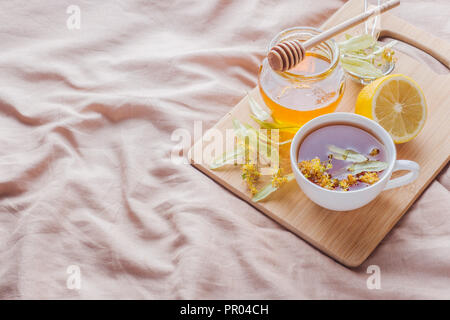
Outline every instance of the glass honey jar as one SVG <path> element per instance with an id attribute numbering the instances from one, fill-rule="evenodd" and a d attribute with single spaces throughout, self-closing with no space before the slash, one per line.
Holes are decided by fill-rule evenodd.
<path id="1" fill-rule="evenodd" d="M 266 57 L 263 61 L 259 73 L 258 82 L 261 95 L 266 104 L 272 111 L 272 118 L 279 123 L 286 124 L 301 125 L 318 116 L 335 111 L 343 95 L 345 86 L 345 73 L 339 63 L 339 49 L 337 43 L 333 40 L 328 40 L 306 52 L 304 59 L 296 67 L 284 72 L 276 72 L 270 66 Z M 270 43 L 268 50 L 280 42 L 296 39 L 304 41 L 320 33 L 319 29 L 308 27 L 294 27 L 280 32 Z"/>

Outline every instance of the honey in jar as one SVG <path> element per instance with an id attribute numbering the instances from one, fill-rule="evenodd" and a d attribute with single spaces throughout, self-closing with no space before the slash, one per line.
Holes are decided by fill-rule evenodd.
<path id="1" fill-rule="evenodd" d="M 304 59 L 296 67 L 284 72 L 277 72 L 271 69 L 266 57 L 260 68 L 258 81 L 260 92 L 264 101 L 271 110 L 273 119 L 279 123 L 286 124 L 300 125 L 318 116 L 335 111 L 343 95 L 345 82 L 345 74 L 339 63 L 339 49 L 334 40 L 327 40 L 306 53 Z M 318 29 L 306 27 L 295 27 L 281 32 L 272 40 L 269 46 L 269 50 L 279 42 L 296 39 L 303 41 L 322 32 Z"/>

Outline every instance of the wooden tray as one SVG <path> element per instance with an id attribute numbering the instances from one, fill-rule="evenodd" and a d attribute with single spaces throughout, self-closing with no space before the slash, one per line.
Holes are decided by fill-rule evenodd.
<path id="1" fill-rule="evenodd" d="M 387 192 L 382 192 L 379 197 L 361 209 L 345 212 L 334 212 L 321 208 L 308 199 L 301 191 L 295 181 L 290 182 L 263 202 L 253 203 L 249 197 L 246 187 L 240 177 L 240 170 L 232 166 L 213 171 L 208 168 L 208 162 L 199 161 L 198 155 L 209 145 L 208 133 L 192 147 L 190 159 L 193 165 L 220 184 L 320 250 L 348 267 L 358 267 L 371 253 L 433 179 L 450 160 L 450 97 L 450 75 L 437 75 L 425 65 L 397 51 L 398 61 L 395 72 L 409 75 L 417 81 L 424 91 L 428 105 L 428 119 L 422 132 L 413 140 L 405 144 L 397 146 L 398 159 L 410 159 L 419 163 L 421 167 L 420 176 L 413 184 Z M 389 13 L 382 15 L 382 36 L 390 36 L 414 45 L 420 43 L 421 49 L 431 54 L 449 67 L 450 44 L 410 25 Z M 250 111 L 247 99 L 243 99 L 212 128 L 223 131 L 232 127 L 232 117 L 256 126 L 250 117 Z M 348 2 L 323 25 L 321 29 L 326 29 L 362 11 L 362 0 L 353 0 Z M 362 87 L 347 79 L 345 95 L 337 111 L 353 112 L 356 97 Z M 256 87 L 251 93 L 259 102 L 263 103 Z"/>

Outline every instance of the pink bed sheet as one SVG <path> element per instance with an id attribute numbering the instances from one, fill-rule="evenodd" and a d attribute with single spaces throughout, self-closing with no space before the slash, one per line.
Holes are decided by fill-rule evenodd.
<path id="1" fill-rule="evenodd" d="M 194 121 L 202 120 L 205 129 L 212 126 L 256 84 L 256 74 L 269 38 L 284 28 L 297 25 L 320 26 L 344 1 L 257 1 L 86 1 L 34 1 L 1 1 L 0 6 L 0 290 L 0 299 L 86 299 L 97 298 L 198 299 L 235 298 L 258 299 L 311 299 L 330 298 L 345 299 L 450 298 L 450 179 L 448 167 L 441 173 L 365 263 L 359 268 L 349 269 L 335 262 L 236 197 L 189 165 L 174 165 L 169 157 L 176 143 L 170 138 L 174 130 L 182 127 L 193 133 Z M 396 12 L 405 19 L 445 39 L 450 40 L 449 2 L 442 1 L 406 1 Z M 68 30 L 66 22 L 70 15 L 65 11 L 72 3 L 80 7 L 81 29 Z M 369 290 L 366 283 L 370 275 L 366 269 L 375 264 L 381 269 L 381 289 Z"/>

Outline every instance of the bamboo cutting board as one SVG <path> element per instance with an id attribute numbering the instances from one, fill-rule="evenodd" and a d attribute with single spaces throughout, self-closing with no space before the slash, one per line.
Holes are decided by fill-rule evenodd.
<path id="1" fill-rule="evenodd" d="M 354 211 L 340 212 L 329 211 L 316 205 L 303 194 L 294 180 L 262 202 L 253 203 L 240 176 L 240 170 L 232 166 L 213 171 L 208 168 L 207 151 L 215 130 L 225 134 L 226 130 L 232 128 L 232 117 L 257 127 L 250 117 L 250 108 L 245 98 L 227 114 L 201 139 L 195 143 L 190 153 L 190 160 L 193 165 L 220 184 L 320 250 L 348 267 L 358 267 L 372 252 L 450 159 L 450 75 L 438 75 L 425 65 L 396 50 L 398 60 L 395 73 L 403 73 L 415 79 L 423 89 L 428 103 L 428 119 L 422 132 L 413 140 L 405 144 L 397 146 L 398 159 L 409 159 L 418 162 L 421 167 L 420 176 L 415 182 L 407 186 L 382 193 L 373 201 L 364 207 Z M 412 44 L 431 54 L 449 68 L 450 44 L 408 24 L 388 12 L 382 15 L 381 36 L 389 36 Z M 362 12 L 362 0 L 353 0 L 348 2 L 323 25 L 321 29 L 326 29 L 350 17 Z M 353 112 L 356 98 L 362 86 L 347 80 L 345 93 L 337 111 Z M 260 103 L 264 104 L 256 87 L 250 94 Z"/>

